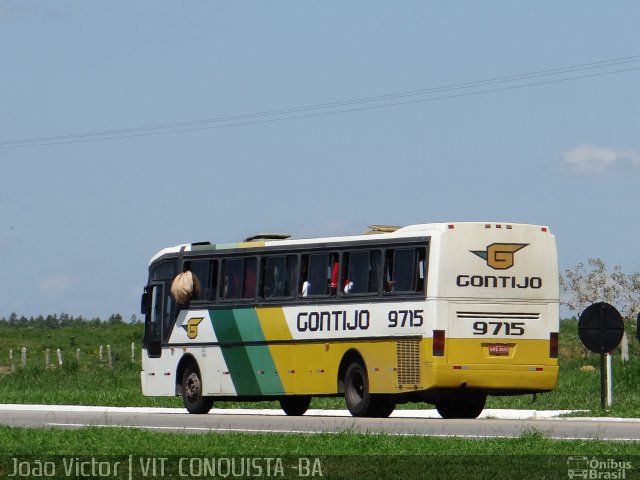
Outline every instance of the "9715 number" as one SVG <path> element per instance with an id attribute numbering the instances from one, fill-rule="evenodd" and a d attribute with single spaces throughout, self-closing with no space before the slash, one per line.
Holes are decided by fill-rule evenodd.
<path id="1" fill-rule="evenodd" d="M 417 309 L 415 310 L 407 310 L 389 311 L 388 318 L 388 327 L 394 328 L 397 327 L 406 327 L 404 326 L 414 327 L 423 326 L 423 314 L 424 310 Z"/>
<path id="2" fill-rule="evenodd" d="M 478 321 L 473 323 L 473 335 L 491 335 L 495 336 L 499 335 L 522 336 L 525 332 L 523 322 L 490 322 Z"/>

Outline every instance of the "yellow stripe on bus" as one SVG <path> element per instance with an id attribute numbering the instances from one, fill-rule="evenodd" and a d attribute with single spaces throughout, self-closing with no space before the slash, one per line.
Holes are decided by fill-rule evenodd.
<path id="1" fill-rule="evenodd" d="M 289 330 L 283 310 L 281 307 L 266 307 L 257 309 L 257 315 L 266 341 L 292 340 L 292 336 Z"/>

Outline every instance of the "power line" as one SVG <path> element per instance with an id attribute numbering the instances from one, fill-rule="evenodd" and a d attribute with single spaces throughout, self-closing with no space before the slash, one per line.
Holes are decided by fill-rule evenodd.
<path id="1" fill-rule="evenodd" d="M 428 88 L 346 100 L 288 108 L 190 121 L 73 134 L 56 136 L 19 139 L 0 142 L 0 148 L 22 148 L 63 144 L 113 140 L 146 136 L 190 132 L 209 129 L 226 128 L 244 125 L 251 125 L 369 110 L 491 93 L 551 84 L 628 72 L 640 69 L 640 65 L 627 68 L 569 76 L 565 75 L 577 72 L 590 71 L 640 62 L 640 54 L 600 61 L 549 69 L 526 73 Z M 482 88 L 541 78 L 552 77 L 551 79 L 492 88 Z"/>

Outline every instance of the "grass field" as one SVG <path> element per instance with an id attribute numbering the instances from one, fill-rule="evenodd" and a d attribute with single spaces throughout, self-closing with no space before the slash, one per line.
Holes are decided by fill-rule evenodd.
<path id="1" fill-rule="evenodd" d="M 355 462 L 359 467 L 356 477 L 360 477 L 367 465 L 384 470 L 387 478 L 400 478 L 387 473 L 388 463 L 378 463 L 389 455 L 406 460 L 407 464 L 424 470 L 425 466 L 414 458 L 438 458 L 429 465 L 436 465 L 448 456 L 471 458 L 471 463 L 475 457 L 491 458 L 458 473 L 491 465 L 497 468 L 475 478 L 513 478 L 500 473 L 514 471 L 513 456 L 521 456 L 517 471 L 521 475 L 523 466 L 531 459 L 531 469 L 547 461 L 551 466 L 544 478 L 566 478 L 566 461 L 569 456 L 633 456 L 638 445 L 597 441 L 552 441 L 533 431 L 518 439 L 470 440 L 345 433 L 304 435 L 276 434 L 259 435 L 243 434 L 218 434 L 186 435 L 117 428 L 109 429 L 90 428 L 77 430 L 34 430 L 0 427 L 0 455 L 126 455 L 160 455 L 173 456 L 192 455 L 294 456 L 315 455 L 330 456 L 329 464 L 338 463 L 342 472 Z M 143 329 L 140 324 L 92 325 L 62 328 L 0 327 L 0 397 L 4 403 L 73 404 L 123 406 L 182 406 L 179 398 L 149 398 L 141 395 L 139 380 L 139 347 Z M 598 356 L 587 352 L 579 343 L 576 321 L 562 321 L 560 340 L 560 380 L 556 391 L 535 397 L 490 397 L 486 408 L 566 409 L 588 410 L 587 415 L 640 416 L 640 373 L 639 348 L 634 329 L 629 329 L 630 360 L 622 364 L 618 351 L 614 359 L 614 406 L 607 412 L 600 411 Z M 343 399 L 313 399 L 312 408 L 345 408 Z M 243 406 L 277 408 L 275 401 L 256 404 L 222 403 L 215 407 Z M 100 344 L 104 350 L 111 345 L 113 369 L 109 368 L 106 358 L 99 359 Z M 458 463 L 453 462 L 439 478 L 452 478 Z M 27 346 L 27 367 L 20 367 L 20 349 Z M 59 347 L 63 351 L 63 367 L 58 367 L 55 352 Z M 50 350 L 51 367 L 44 369 L 46 348 Z M 424 404 L 409 404 L 400 408 L 433 408 Z M 9 349 L 14 351 L 14 373 L 9 362 Z M 132 341 L 138 349 L 132 364 L 131 351 Z M 75 360 L 75 351 L 80 348 L 80 363 Z M 333 478 L 353 478 L 353 473 Z M 343 457 L 356 453 L 358 458 Z"/>
<path id="2" fill-rule="evenodd" d="M 468 440 L 455 438 L 403 437 L 388 435 L 346 433 L 307 435 L 276 434 L 256 435 L 235 433 L 187 435 L 127 429 L 86 428 L 75 430 L 34 430 L 0 427 L 0 475 L 12 472 L 17 461 L 32 465 L 39 461 L 58 465 L 58 472 L 63 472 L 64 462 L 97 460 L 103 464 L 121 464 L 118 478 L 139 478 L 153 461 L 158 469 L 154 477 L 215 477 L 203 475 L 203 462 L 221 468 L 233 461 L 263 465 L 266 458 L 271 466 L 280 460 L 282 477 L 299 478 L 302 473 L 301 465 L 305 466 L 304 477 L 400 479 L 427 478 L 451 479 L 470 478 L 487 480 L 522 478 L 567 479 L 567 464 L 574 458 L 602 461 L 608 466 L 604 473 L 619 472 L 619 468 L 610 468 L 611 462 L 630 462 L 631 469 L 623 472 L 623 476 L 609 476 L 600 478 L 636 478 L 637 458 L 637 444 L 596 441 L 581 442 L 548 440 L 536 433 L 528 433 L 517 439 Z M 236 473 L 245 473 L 242 478 L 253 476 L 280 476 L 278 471 L 242 470 L 238 466 Z M 68 478 L 67 474 L 55 478 Z"/>
<path id="3" fill-rule="evenodd" d="M 503 455 L 507 446 L 511 455 L 577 455 L 637 455 L 637 445 L 612 442 L 596 441 L 573 442 L 548 440 L 536 432 L 528 433 L 517 439 L 468 440 L 456 438 L 439 438 L 347 433 L 302 435 L 280 434 L 257 435 L 236 433 L 220 434 L 216 433 L 200 434 L 159 433 L 133 429 L 113 428 L 86 428 L 74 430 L 34 430 L 4 427 L 0 427 L 0 452 L 24 455 L 38 454 L 87 455 L 98 453 L 107 455 L 147 454 L 151 452 L 158 455 L 182 455 L 187 454 L 234 455 L 240 452 L 244 455 L 343 455 L 347 454 L 370 455 L 431 455 L 440 454 L 463 455 Z"/>
<path id="4" fill-rule="evenodd" d="M 181 399 L 169 397 L 144 397 L 141 392 L 139 377 L 140 340 L 142 336 L 142 324 L 99 325 L 89 324 L 85 326 L 52 328 L 16 327 L 0 326 L 0 397 L 3 403 L 29 403 L 128 406 L 181 406 Z M 586 351 L 578 339 L 576 321 L 561 321 L 560 346 L 560 373 L 558 387 L 552 392 L 535 396 L 489 397 L 486 408 L 557 409 L 589 410 L 589 415 L 603 415 L 640 417 L 640 349 L 633 326 L 628 325 L 629 361 L 621 362 L 619 347 L 614 357 L 614 402 L 612 408 L 604 412 L 600 408 L 600 389 L 599 356 Z M 343 398 L 318 398 L 313 400 L 311 408 L 345 409 Z M 241 404 L 242 406 L 278 408 L 277 402 L 261 402 L 256 404 Z M 22 369 L 20 353 L 22 347 L 27 347 L 27 367 Z M 432 408 L 432 406 L 420 403 L 401 405 L 397 408 Z M 111 345 L 113 369 L 109 368 L 106 353 L 106 345 Z M 55 351 L 61 349 L 63 356 L 63 366 L 58 367 Z M 51 366 L 45 370 L 45 350 L 50 349 Z M 15 372 L 11 373 L 8 352 L 13 350 Z M 217 408 L 237 407 L 237 402 L 215 404 Z M 136 349 L 133 364 L 131 360 L 131 347 L 132 341 Z M 99 349 L 103 345 L 103 361 L 99 360 Z M 80 348 L 80 362 L 76 362 L 75 353 Z"/>

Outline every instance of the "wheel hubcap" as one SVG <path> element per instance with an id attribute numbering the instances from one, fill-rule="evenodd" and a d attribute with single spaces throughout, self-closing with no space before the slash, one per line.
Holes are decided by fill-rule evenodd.
<path id="1" fill-rule="evenodd" d="M 361 402 L 364 394 L 364 381 L 361 375 L 353 375 L 351 382 L 350 395 L 353 401 L 357 404 Z"/>
<path id="2" fill-rule="evenodd" d="M 199 395 L 200 391 L 200 382 L 198 377 L 194 372 L 187 377 L 187 381 L 185 387 L 184 386 L 186 393 L 187 397 L 191 400 L 195 398 Z"/>

